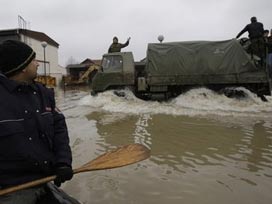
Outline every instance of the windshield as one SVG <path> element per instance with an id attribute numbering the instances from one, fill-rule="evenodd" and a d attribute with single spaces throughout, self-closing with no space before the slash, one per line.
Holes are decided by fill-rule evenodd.
<path id="1" fill-rule="evenodd" d="M 123 65 L 123 61 L 121 56 L 104 56 L 102 62 L 102 66 L 104 71 L 119 71 L 121 70 Z"/>

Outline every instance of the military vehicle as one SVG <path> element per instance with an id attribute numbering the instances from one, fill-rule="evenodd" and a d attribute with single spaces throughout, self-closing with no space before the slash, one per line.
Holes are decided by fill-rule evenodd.
<path id="1" fill-rule="evenodd" d="M 129 87 L 137 97 L 144 99 L 159 100 L 169 99 L 183 93 L 189 89 L 196 87 L 206 87 L 210 89 L 224 93 L 230 97 L 233 93 L 229 91 L 236 87 L 244 87 L 255 93 L 265 100 L 264 95 L 271 95 L 271 81 L 266 66 L 261 64 L 260 57 L 249 55 L 239 40 L 233 39 L 224 41 L 192 41 L 180 42 L 158 43 L 152 43 L 148 44 L 147 55 L 144 61 L 138 62 L 134 62 L 133 54 L 130 52 L 121 52 L 105 54 L 102 60 L 102 69 L 98 71 L 92 79 L 91 87 L 93 95 L 110 89 L 121 89 L 125 87 Z"/>

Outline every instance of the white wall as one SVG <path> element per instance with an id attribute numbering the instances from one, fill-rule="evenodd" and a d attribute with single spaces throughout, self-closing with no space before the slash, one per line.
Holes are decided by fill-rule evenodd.
<path id="1" fill-rule="evenodd" d="M 48 43 L 45 49 L 45 53 L 46 69 L 46 75 L 49 75 L 57 78 L 57 82 L 61 79 L 63 75 L 66 75 L 66 69 L 58 64 L 58 48 L 49 44 Z M 38 74 L 40 75 L 44 75 L 45 71 L 44 70 L 44 49 L 41 44 L 41 41 L 39 41 L 35 39 L 21 35 L 21 39 L 25 41 L 28 45 L 32 47 L 32 48 L 36 53 L 36 58 L 39 62 L 40 65 L 38 69 Z"/>
<path id="2" fill-rule="evenodd" d="M 49 71 L 51 73 L 49 74 L 57 72 L 58 62 L 58 48 L 53 46 L 49 44 L 47 44 L 47 46 L 45 49 L 45 61 L 49 63 L 46 63 L 46 74 L 48 75 Z M 36 59 L 39 61 L 40 65 L 38 69 L 38 73 L 43 75 L 44 73 L 44 49 L 41 45 L 41 41 L 40 41 L 30 38 L 27 39 L 27 44 L 31 46 L 32 48 L 36 53 Z"/>

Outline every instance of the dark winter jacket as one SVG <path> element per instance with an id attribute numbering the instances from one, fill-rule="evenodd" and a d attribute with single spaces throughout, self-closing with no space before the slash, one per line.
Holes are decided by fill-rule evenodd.
<path id="1" fill-rule="evenodd" d="M 64 116 L 55 106 L 54 92 L 40 84 L 36 83 L 29 85 L 19 83 L 11 80 L 0 74 L 0 187 L 6 187 L 12 185 L 16 185 L 46 176 L 52 174 L 56 165 L 64 165 L 71 166 L 72 158 L 67 129 Z"/>
<path id="2" fill-rule="evenodd" d="M 123 44 L 119 43 L 112 43 L 108 50 L 108 53 L 119 52 L 121 51 L 121 48 L 127 47 L 129 44 L 129 40 L 127 40 L 126 43 Z"/>
<path id="3" fill-rule="evenodd" d="M 246 32 L 248 32 L 250 40 L 251 39 L 259 38 L 263 37 L 264 27 L 263 29 L 263 24 L 259 22 L 253 22 L 247 25 L 246 26 L 236 37 L 237 38 L 238 38 L 243 34 Z"/>

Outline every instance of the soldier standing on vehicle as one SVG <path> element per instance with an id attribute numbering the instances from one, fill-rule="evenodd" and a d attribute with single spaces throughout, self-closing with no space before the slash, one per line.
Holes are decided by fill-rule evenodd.
<path id="1" fill-rule="evenodd" d="M 268 53 L 268 42 L 269 30 L 264 30 L 263 35 L 265 46 L 265 59 L 267 59 Z"/>
<path id="2" fill-rule="evenodd" d="M 272 76 L 272 28 L 270 31 L 270 36 L 267 37 L 267 41 L 268 53 L 268 67 L 270 75 L 271 78 Z"/>
<path id="3" fill-rule="evenodd" d="M 108 53 L 119 52 L 121 51 L 121 48 L 127 47 L 129 45 L 130 37 L 127 39 L 126 43 L 123 44 L 119 43 L 118 42 L 118 38 L 115 36 L 113 39 L 113 43 L 111 45 L 108 50 Z"/>
<path id="4" fill-rule="evenodd" d="M 248 35 L 251 42 L 251 47 L 250 51 L 252 55 L 253 54 L 259 56 L 261 59 L 261 63 L 263 63 L 265 51 L 265 46 L 263 35 L 264 31 L 263 24 L 259 22 L 258 22 L 256 17 L 251 17 L 251 23 L 245 26 L 245 28 L 241 31 L 240 31 L 236 37 L 237 38 L 238 38 L 246 32 L 248 32 L 249 35 Z"/>

